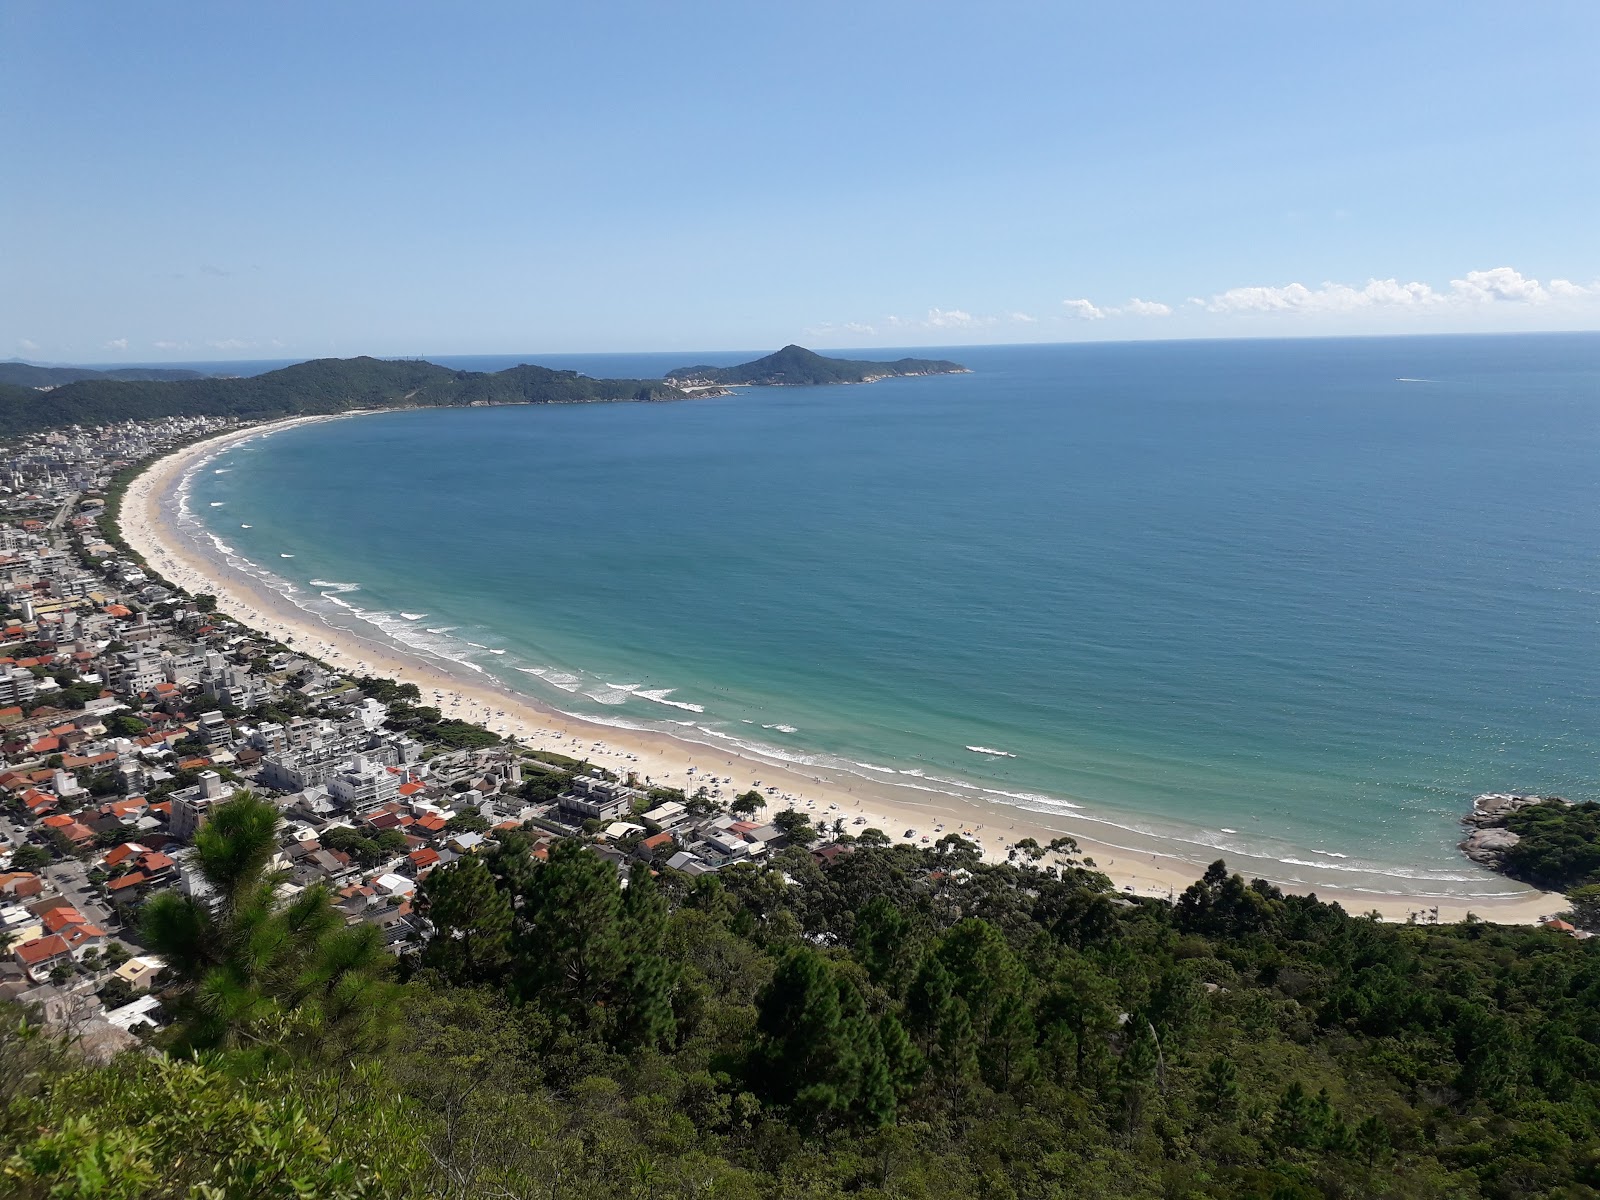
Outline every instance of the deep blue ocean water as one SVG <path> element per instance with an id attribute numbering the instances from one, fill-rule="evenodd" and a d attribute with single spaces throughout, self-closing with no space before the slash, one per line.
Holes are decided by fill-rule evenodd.
<path id="1" fill-rule="evenodd" d="M 1600 796 L 1600 335 L 1114 344 L 921 350 L 967 363 L 974 373 L 837 388 L 765 390 L 685 403 L 408 411 L 292 429 L 222 455 L 194 479 L 192 508 L 238 557 L 276 574 L 302 602 L 341 622 L 484 671 L 571 712 L 748 745 L 900 786 L 953 790 L 1055 814 L 1064 828 L 1205 863 L 1214 857 L 1285 882 L 1453 893 L 1504 890 L 1457 855 L 1458 819 L 1478 791 L 1524 790 Z M 685 355 L 546 357 L 593 374 L 659 374 Z"/>

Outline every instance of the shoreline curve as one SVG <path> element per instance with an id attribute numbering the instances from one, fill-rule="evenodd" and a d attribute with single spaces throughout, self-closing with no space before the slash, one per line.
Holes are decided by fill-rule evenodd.
<path id="1" fill-rule="evenodd" d="M 427 699 L 449 714 L 516 738 L 531 748 L 557 750 L 670 786 L 694 788 L 697 775 L 733 776 L 735 794 L 759 779 L 764 788 L 774 786 L 817 822 L 862 817 L 897 841 L 906 841 L 902 829 L 933 837 L 935 823 L 979 839 L 985 858 L 1003 862 L 1010 843 L 1030 836 L 1042 844 L 1066 834 L 1122 892 L 1173 899 L 1198 878 L 1205 867 L 1179 857 L 1114 845 L 1032 810 L 939 797 L 916 803 L 859 779 L 826 780 L 797 767 L 655 731 L 619 728 L 562 713 L 534 698 L 487 679 L 465 679 L 424 655 L 322 621 L 245 574 L 208 559 L 177 529 L 174 493 L 189 468 L 229 447 L 302 425 L 370 414 L 359 410 L 340 414 L 293 418 L 247 426 L 192 443 L 145 463 L 125 489 L 117 516 L 122 539 L 166 578 L 191 593 L 215 594 L 219 612 L 346 672 L 383 676 L 418 685 Z M 1473 916 L 1496 923 L 1531 924 L 1566 907 L 1564 898 L 1503 879 L 1507 894 L 1465 897 L 1326 888 L 1273 880 L 1287 892 L 1312 893 L 1353 913 L 1375 912 L 1393 922 L 1436 910 L 1441 923 Z M 787 805 L 777 801 L 763 811 L 769 815 Z"/>

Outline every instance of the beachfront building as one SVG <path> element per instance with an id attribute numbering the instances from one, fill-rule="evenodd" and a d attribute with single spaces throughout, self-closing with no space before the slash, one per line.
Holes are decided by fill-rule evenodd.
<path id="1" fill-rule="evenodd" d="M 557 797 L 558 810 L 570 817 L 582 820 L 594 819 L 612 821 L 632 814 L 634 801 L 642 798 L 643 793 L 618 783 L 602 779 L 581 776 L 573 779 L 570 789 Z"/>

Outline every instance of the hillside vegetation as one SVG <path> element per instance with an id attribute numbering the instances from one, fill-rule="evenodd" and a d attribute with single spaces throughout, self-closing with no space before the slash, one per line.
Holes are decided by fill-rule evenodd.
<path id="1" fill-rule="evenodd" d="M 682 398 L 684 393 L 660 381 L 593 379 L 574 373 L 525 364 L 494 373 L 458 371 L 423 361 L 395 361 L 363 358 L 314 360 L 248 378 L 201 378 L 172 381 L 130 381 L 99 378 L 75 381 L 46 392 L 0 384 L 0 437 L 65 425 L 96 425 L 119 421 L 190 415 L 230 416 L 248 420 L 335 413 L 367 408 L 523 403 L 573 403 L 620 400 L 661 400 Z"/>
<path id="2" fill-rule="evenodd" d="M 52 388 L 71 382 L 93 379 L 128 380 L 132 381 L 197 379 L 205 376 L 203 372 L 188 369 L 137 367 L 98 369 L 75 367 L 44 367 L 17 361 L 0 362 L 0 383 L 31 388 Z"/>
<path id="3" fill-rule="evenodd" d="M 96 1068 L 55 1050 L 11 1019 L 0 1025 L 0 1153 L 9 1196 L 395 1196 L 786 1200 L 849 1196 L 870 1200 L 1308 1200 L 1312 1198 L 1593 1198 L 1600 1190 L 1600 959 L 1589 945 L 1550 931 L 1485 926 L 1391 927 L 1212 868 L 1174 905 L 1119 897 L 1089 869 L 984 864 L 957 838 L 919 849 L 866 836 L 825 869 L 802 848 L 696 879 L 633 865 L 624 890 L 614 867 L 578 841 L 558 842 L 540 862 L 521 831 L 428 876 L 418 900 L 438 934 L 394 973 L 368 927 L 346 928 L 319 887 L 278 902 L 264 880 L 276 811 L 246 796 L 218 809 L 197 851 L 222 905 L 214 909 L 175 897 L 151 904 L 146 938 L 173 966 L 165 1060 L 135 1054 Z"/>
<path id="4" fill-rule="evenodd" d="M 693 366 L 678 368 L 668 373 L 669 380 L 698 380 L 721 385 L 802 386 L 866 382 L 877 379 L 899 376 L 962 373 L 967 369 L 951 361 L 908 358 L 885 362 L 829 358 L 792 343 L 769 356 L 731 367 Z"/>

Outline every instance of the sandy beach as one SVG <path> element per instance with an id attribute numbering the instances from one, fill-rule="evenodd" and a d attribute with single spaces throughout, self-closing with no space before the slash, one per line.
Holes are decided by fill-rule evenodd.
<path id="1" fill-rule="evenodd" d="M 770 797 L 765 817 L 792 804 L 820 824 L 842 820 L 848 833 L 874 826 L 897 840 L 933 841 L 952 831 L 970 836 L 990 860 L 1003 861 L 1012 843 L 1029 836 L 1042 844 L 1067 833 L 1119 888 L 1146 896 L 1177 897 L 1204 869 L 1186 860 L 1116 847 L 1026 810 L 935 796 L 916 804 L 859 780 L 827 779 L 799 767 L 754 759 L 733 750 L 682 741 L 663 733 L 615 728 L 561 714 L 492 681 L 460 678 L 448 665 L 323 622 L 249 577 L 201 554 L 177 527 L 177 486 L 191 464 L 228 446 L 306 422 L 345 418 L 318 417 L 250 427 L 185 447 L 151 464 L 127 489 L 120 515 L 123 537 L 160 575 L 190 592 L 216 594 L 219 609 L 259 632 L 351 674 L 383 676 L 418 685 L 426 699 L 450 716 L 479 723 L 531 748 L 557 751 L 659 784 L 683 788 L 712 787 L 725 799 L 756 786 Z M 1459 920 L 1471 913 L 1487 921 L 1528 924 L 1565 908 L 1565 899 L 1494 878 L 1509 895 L 1462 899 L 1349 892 L 1317 886 L 1316 895 L 1354 912 L 1377 912 L 1386 920 Z"/>

